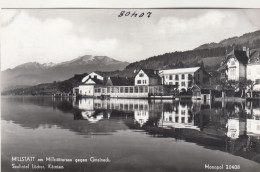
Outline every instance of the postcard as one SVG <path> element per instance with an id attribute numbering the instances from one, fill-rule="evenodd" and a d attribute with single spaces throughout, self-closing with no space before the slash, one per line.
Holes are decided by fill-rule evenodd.
<path id="1" fill-rule="evenodd" d="M 260 9 L 254 8 L 105 8 L 3 8 L 1 12 L 1 172 L 24 171 L 119 171 L 178 171 L 182 172 L 191 171 L 259 171 L 260 165 Z"/>

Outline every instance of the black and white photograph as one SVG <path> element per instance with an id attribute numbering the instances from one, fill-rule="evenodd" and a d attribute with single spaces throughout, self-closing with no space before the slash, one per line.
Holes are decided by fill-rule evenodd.
<path id="1" fill-rule="evenodd" d="M 29 171 L 102 172 L 106 171 L 117 172 L 164 172 L 168 171 L 189 172 L 213 171 L 256 172 L 260 171 L 260 8 L 168 8 L 1 8 L 1 171 L 6 172 Z"/>

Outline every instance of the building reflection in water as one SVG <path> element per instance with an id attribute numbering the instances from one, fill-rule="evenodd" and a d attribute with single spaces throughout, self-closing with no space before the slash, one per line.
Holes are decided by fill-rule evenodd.
<path id="1" fill-rule="evenodd" d="M 78 110 L 74 118 L 77 119 L 87 120 L 91 123 L 95 123 L 101 120 L 113 118 L 114 120 L 113 114 L 119 115 L 125 119 L 133 117 L 134 123 L 130 128 L 135 129 L 141 129 L 146 131 L 153 136 L 160 135 L 166 137 L 174 137 L 177 139 L 184 139 L 188 140 L 197 137 L 198 140 L 192 141 L 199 143 L 199 138 L 205 142 L 212 142 L 208 145 L 223 146 L 225 150 L 234 154 L 245 151 L 250 151 L 257 146 L 259 147 L 260 137 L 260 107 L 259 102 L 227 103 L 229 102 L 205 103 L 200 101 L 190 102 L 189 101 L 185 102 L 166 100 L 125 99 L 112 99 L 108 100 L 92 99 L 81 99 L 77 100 L 74 100 L 73 105 Z"/>
<path id="2" fill-rule="evenodd" d="M 167 128 L 184 128 L 202 131 L 209 125 L 212 125 L 218 123 L 220 129 L 224 129 L 226 136 L 232 139 L 236 139 L 244 135 L 251 135 L 260 136 L 260 108 L 259 104 L 255 102 L 239 103 L 223 103 L 223 102 L 212 104 L 205 104 L 200 101 L 190 102 L 183 102 L 167 100 L 153 100 L 149 101 L 145 99 L 112 99 L 108 100 L 92 99 L 73 99 L 73 106 L 77 108 L 80 112 L 81 118 L 77 119 L 84 119 L 94 123 L 106 118 L 109 119 L 112 111 L 118 111 L 124 113 L 132 113 L 134 120 L 142 126 L 146 124 L 149 119 L 158 119 L 154 121 L 158 127 Z"/>

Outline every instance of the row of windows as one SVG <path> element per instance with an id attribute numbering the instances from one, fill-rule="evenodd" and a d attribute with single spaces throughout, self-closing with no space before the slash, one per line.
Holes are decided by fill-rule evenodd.
<path id="1" fill-rule="evenodd" d="M 148 87 L 146 86 L 141 86 L 137 87 L 107 87 L 107 90 L 103 89 L 102 92 L 105 93 L 105 92 L 110 93 L 147 93 L 148 91 Z M 101 93 L 101 88 L 95 88 L 95 93 Z"/>
<path id="2" fill-rule="evenodd" d="M 185 74 L 181 74 L 179 75 L 165 75 L 166 79 L 173 80 L 173 77 L 175 80 L 184 79 L 185 79 Z M 189 75 L 186 75 L 187 79 L 192 79 L 192 75 L 191 74 L 187 74 Z"/>
<path id="3" fill-rule="evenodd" d="M 176 83 L 172 82 L 168 82 L 170 83 L 166 82 L 166 85 L 179 85 L 184 87 L 189 86 L 187 87 L 192 87 L 192 83 L 190 80 L 187 85 L 186 82 L 180 82 L 180 85 L 179 82 L 174 82 Z"/>
<path id="4" fill-rule="evenodd" d="M 185 117 L 180 117 L 182 118 L 176 117 L 175 116 L 175 121 L 173 121 L 173 117 L 170 116 L 168 120 L 168 118 L 165 118 L 165 121 L 176 122 L 181 123 L 185 123 Z M 188 123 L 191 123 L 192 122 L 192 118 L 189 117 L 188 119 Z M 181 119 L 181 121 L 178 120 Z"/>
<path id="5" fill-rule="evenodd" d="M 137 80 L 137 84 L 147 84 L 147 80 Z"/>
<path id="6" fill-rule="evenodd" d="M 148 105 L 136 104 L 125 104 L 119 103 L 121 104 L 108 104 L 107 107 L 109 109 L 115 109 L 122 110 L 124 109 L 127 110 L 125 109 L 130 110 L 137 110 L 144 111 L 148 111 Z M 103 106 L 99 103 L 95 103 L 94 106 L 97 108 L 99 108 Z"/>

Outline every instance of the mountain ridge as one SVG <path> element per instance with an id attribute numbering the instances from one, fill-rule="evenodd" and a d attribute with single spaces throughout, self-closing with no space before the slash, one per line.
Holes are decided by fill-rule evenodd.
<path id="1" fill-rule="evenodd" d="M 28 62 L 17 66 L 12 69 L 9 69 L 2 71 L 2 88 L 10 87 L 11 86 L 26 85 L 30 86 L 48 82 L 61 81 L 70 78 L 76 74 L 80 74 L 97 70 L 111 71 L 124 69 L 129 63 L 127 62 L 122 62 L 106 56 L 99 56 L 85 55 L 68 61 L 55 64 L 51 62 L 49 63 Z"/>

